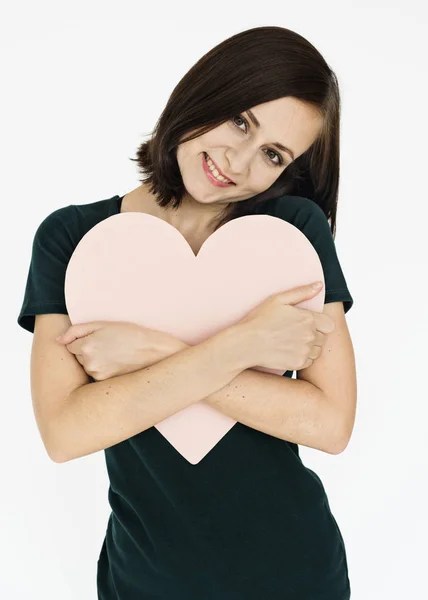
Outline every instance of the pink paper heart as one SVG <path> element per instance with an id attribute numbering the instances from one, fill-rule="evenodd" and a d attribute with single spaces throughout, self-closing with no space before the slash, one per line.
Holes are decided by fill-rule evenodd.
<path id="1" fill-rule="evenodd" d="M 134 322 L 146 327 L 167 332 L 191 345 L 197 344 L 221 330 L 236 323 L 270 295 L 318 280 L 324 281 L 323 269 L 317 253 L 305 235 L 295 226 L 279 218 L 261 214 L 244 216 L 230 221 L 221 227 L 206 240 L 196 257 L 180 231 L 161 219 L 144 213 L 127 212 L 114 215 L 96 224 L 80 240 L 69 261 L 65 278 L 65 294 L 67 310 L 72 324 L 101 320 Z M 184 409 L 155 425 L 158 430 L 180 454 L 192 464 L 197 464 L 226 434 L 236 424 L 235 420 L 201 401 Z M 294 306 L 320 312 L 324 309 L 325 287 L 316 296 Z M 257 370 L 282 375 L 286 371 L 253 367 Z"/>

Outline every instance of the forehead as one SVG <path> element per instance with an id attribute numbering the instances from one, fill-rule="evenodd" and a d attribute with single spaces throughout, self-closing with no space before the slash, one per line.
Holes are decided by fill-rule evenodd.
<path id="1" fill-rule="evenodd" d="M 274 143 L 278 142 L 292 149 L 295 155 L 300 155 L 312 144 L 320 132 L 323 122 L 323 118 L 316 109 L 312 106 L 292 97 L 284 97 L 252 107 L 249 110 L 259 123 L 256 130 L 261 139 Z"/>
<path id="2" fill-rule="evenodd" d="M 321 126 L 322 122 L 322 118 L 316 108 L 307 103 L 292 97 L 284 97 L 255 106 L 250 109 L 259 119 L 262 129 L 266 128 L 270 125 L 275 124 L 282 127 L 285 125 L 291 126 L 295 122 L 302 124 L 307 123 L 314 127 Z"/>

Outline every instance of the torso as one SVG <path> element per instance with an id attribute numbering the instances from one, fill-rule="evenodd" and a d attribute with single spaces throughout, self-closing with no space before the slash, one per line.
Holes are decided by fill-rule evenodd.
<path id="1" fill-rule="evenodd" d="M 167 221 L 163 207 L 159 207 L 151 195 L 145 190 L 142 184 L 141 186 L 124 195 L 122 200 L 120 212 L 143 212 Z M 180 232 L 186 240 L 196 256 L 205 241 L 213 232 L 212 230 L 201 233 L 199 231 L 197 236 L 193 235 L 185 234 L 182 231 Z"/>

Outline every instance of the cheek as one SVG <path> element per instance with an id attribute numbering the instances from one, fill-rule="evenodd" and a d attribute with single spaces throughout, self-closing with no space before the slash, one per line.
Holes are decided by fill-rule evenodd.
<path id="1" fill-rule="evenodd" d="M 195 167 L 199 165 L 199 161 L 201 160 L 201 151 L 199 148 L 191 147 L 189 142 L 178 147 L 176 153 L 176 157 L 179 169 L 182 177 L 187 178 L 191 177 L 190 173 L 194 172 Z"/>
<path id="2" fill-rule="evenodd" d="M 264 166 L 259 166 L 251 177 L 251 189 L 259 193 L 266 190 L 271 187 L 280 175 L 275 172 L 273 167 L 269 169 L 269 166 L 263 167 Z"/>
<path id="3" fill-rule="evenodd" d="M 208 132 L 199 138 L 199 145 L 202 149 L 217 148 L 221 149 L 230 144 L 235 140 L 229 127 L 227 123 L 225 123 Z"/>

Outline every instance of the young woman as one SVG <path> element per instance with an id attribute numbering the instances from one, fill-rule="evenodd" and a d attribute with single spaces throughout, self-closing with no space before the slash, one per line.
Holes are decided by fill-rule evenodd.
<path id="1" fill-rule="evenodd" d="M 336 77 L 319 52 L 299 34 L 280 27 L 260 27 L 241 32 L 212 49 L 195 64 L 174 89 L 149 140 L 140 145 L 135 159 L 144 176 L 139 187 L 126 194 L 88 204 L 63 206 L 47 216 L 37 229 L 19 325 L 34 333 L 31 372 L 32 395 L 38 427 L 50 458 L 60 463 L 101 450 L 105 451 L 111 512 L 97 567 L 98 599 L 103 600 L 345 600 L 351 598 L 345 547 L 320 478 L 300 460 L 298 443 L 332 454 L 343 452 L 353 431 L 356 401 L 356 379 L 353 349 L 344 315 L 353 304 L 337 255 L 334 240 L 339 174 L 340 96 Z M 319 254 L 325 277 L 324 313 L 317 313 L 292 306 L 320 292 L 307 285 L 269 298 L 238 323 L 191 347 L 171 336 L 130 323 L 98 322 L 71 326 L 64 299 L 64 279 L 68 261 L 81 237 L 102 219 L 124 211 L 146 212 L 163 219 L 181 231 L 196 255 L 204 241 L 223 224 L 242 215 L 258 213 L 277 216 L 300 228 Z M 238 422 L 197 465 L 189 464 L 153 425 L 202 399 Z M 256 366 L 288 369 L 283 377 L 250 369 Z"/>

